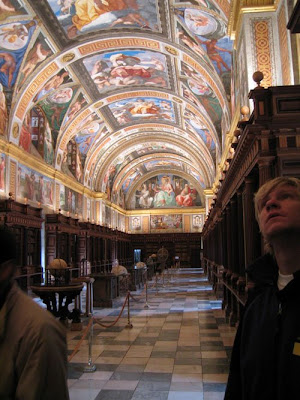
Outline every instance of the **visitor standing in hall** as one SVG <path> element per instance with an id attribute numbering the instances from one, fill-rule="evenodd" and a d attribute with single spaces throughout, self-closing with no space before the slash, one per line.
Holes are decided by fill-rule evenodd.
<path id="1" fill-rule="evenodd" d="M 16 246 L 14 234 L 5 229 L 0 229 L 0 242 L 1 246 L 0 259 L 0 399 L 11 400 L 68 400 L 69 396 L 67 384 L 67 353 L 65 333 L 65 328 L 47 311 L 43 309 L 18 288 L 13 278 L 16 266 L 15 260 L 16 256 Z"/>
<path id="2" fill-rule="evenodd" d="M 245 308 L 239 324 L 233 349 L 229 375 L 225 396 L 225 400 L 293 400 L 300 399 L 300 227 L 300 180 L 295 178 L 279 177 L 267 182 L 260 188 L 255 197 L 255 207 L 257 218 L 268 252 L 246 270 L 249 282 L 253 283 L 253 289 L 250 290 Z"/>

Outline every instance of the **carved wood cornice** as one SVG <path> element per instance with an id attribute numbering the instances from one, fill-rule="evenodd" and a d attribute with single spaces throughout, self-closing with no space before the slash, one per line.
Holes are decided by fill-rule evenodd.
<path id="1" fill-rule="evenodd" d="M 41 229 L 42 223 L 44 221 L 41 214 L 41 209 L 33 207 L 27 204 L 18 203 L 11 199 L 7 199 L 0 202 L 0 224 L 4 224 L 8 226 L 23 226 L 29 228 L 34 228 Z"/>

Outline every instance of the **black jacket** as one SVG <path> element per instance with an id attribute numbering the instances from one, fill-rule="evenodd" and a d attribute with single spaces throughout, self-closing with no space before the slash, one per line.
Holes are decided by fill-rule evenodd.
<path id="1" fill-rule="evenodd" d="M 224 400 L 300 400 L 300 271 L 295 272 L 293 280 L 280 292 L 277 287 L 278 268 L 271 255 L 266 255 L 255 262 L 247 271 L 249 279 L 255 283 L 255 287 L 249 294 L 245 309 L 240 321 L 233 348 L 229 376 Z"/>

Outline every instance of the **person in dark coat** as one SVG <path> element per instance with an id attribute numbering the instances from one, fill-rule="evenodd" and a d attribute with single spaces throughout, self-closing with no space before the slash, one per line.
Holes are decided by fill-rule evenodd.
<path id="1" fill-rule="evenodd" d="M 300 240 L 300 180 L 296 178 L 280 177 L 267 182 L 260 188 L 255 196 L 255 210 L 260 229 L 266 244 L 267 253 L 246 269 L 249 284 L 254 287 L 249 291 L 247 302 L 239 324 L 233 348 L 229 375 L 224 400 L 293 400 L 300 399 Z"/>
<path id="2" fill-rule="evenodd" d="M 10 231 L 0 228 L 0 235 L 1 250 L 0 255 L 0 399 L 11 400 L 69 400 L 69 395 L 67 383 L 67 353 L 65 328 L 46 310 L 42 308 L 29 297 L 19 289 L 14 279 L 16 249 L 14 236 Z"/>

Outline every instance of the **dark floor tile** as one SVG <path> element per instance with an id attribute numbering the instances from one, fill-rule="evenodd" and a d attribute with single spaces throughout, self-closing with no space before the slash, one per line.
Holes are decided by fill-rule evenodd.
<path id="1" fill-rule="evenodd" d="M 136 390 L 141 391 L 167 391 L 170 389 L 171 381 L 140 381 L 138 385 Z"/>
<path id="2" fill-rule="evenodd" d="M 116 351 L 110 350 L 105 350 L 101 353 L 101 357 L 121 357 L 126 356 L 124 355 L 128 352 L 127 351 L 123 351 L 117 350 Z"/>
<path id="3" fill-rule="evenodd" d="M 151 356 L 151 357 L 158 358 L 175 358 L 176 352 L 177 351 L 152 351 Z"/>
<path id="4" fill-rule="evenodd" d="M 224 383 L 205 383 L 204 381 L 203 386 L 203 391 L 206 392 L 224 392 L 226 388 L 226 384 Z"/>
<path id="5" fill-rule="evenodd" d="M 115 339 L 107 338 L 108 339 L 104 339 L 104 344 L 109 345 L 119 345 L 130 346 L 132 345 L 132 341 L 118 341 L 120 340 L 116 341 Z"/>
<path id="6" fill-rule="evenodd" d="M 126 380 L 130 381 L 135 380 L 140 380 L 142 375 L 143 371 L 139 372 L 135 372 L 125 371 L 124 372 L 120 371 L 115 371 L 113 375 L 111 376 L 110 380 Z"/>
<path id="7" fill-rule="evenodd" d="M 217 324 L 222 325 L 226 323 L 226 322 L 225 318 L 216 318 L 216 320 Z"/>
<path id="8" fill-rule="evenodd" d="M 174 360 L 174 365 L 202 365 L 202 359 L 200 358 L 178 358 Z"/>
<path id="9" fill-rule="evenodd" d="M 218 325 L 214 323 L 211 323 L 199 322 L 199 326 L 201 330 L 201 328 L 204 329 L 218 329 Z"/>
<path id="10" fill-rule="evenodd" d="M 205 344 L 201 344 L 201 351 L 223 351 L 225 350 L 223 344 L 221 345 Z"/>
<path id="11" fill-rule="evenodd" d="M 121 390 L 101 390 L 99 394 L 96 396 L 95 400 L 131 400 L 134 392 L 133 391 Z"/>
<path id="12" fill-rule="evenodd" d="M 158 338 L 141 337 L 137 337 L 134 341 L 129 344 L 138 345 L 154 345 L 156 343 L 157 339 Z"/>
<path id="13" fill-rule="evenodd" d="M 192 351 L 197 352 L 201 351 L 201 350 L 200 346 L 178 346 L 177 349 L 177 351 Z"/>
<path id="14" fill-rule="evenodd" d="M 136 390 L 133 395 L 132 400 L 167 400 L 168 398 L 169 392 L 167 391 L 156 391 L 158 392 L 152 391 L 148 391 L 140 390 L 142 391 Z"/>
<path id="15" fill-rule="evenodd" d="M 170 373 L 158 373 L 148 372 L 144 372 L 141 377 L 141 381 L 152 382 L 171 382 L 172 376 L 172 374 Z"/>
<path id="16" fill-rule="evenodd" d="M 116 367 L 116 372 L 144 372 L 145 366 L 141 365 L 132 365 L 122 364 L 117 366 Z"/>
<path id="17" fill-rule="evenodd" d="M 205 374 L 225 374 L 229 372 L 229 367 L 230 366 L 222 364 L 224 365 L 202 365 L 202 373 Z"/>
<path id="18" fill-rule="evenodd" d="M 144 327 L 141 332 L 146 333 L 156 333 L 161 331 L 161 327 Z"/>
<path id="19" fill-rule="evenodd" d="M 187 326 L 197 326 L 198 324 L 198 320 L 196 319 L 194 320 L 183 320 L 181 325 L 186 327 Z"/>
<path id="20" fill-rule="evenodd" d="M 229 360 L 225 358 L 204 358 L 202 359 L 203 363 L 201 364 L 206 365 L 229 365 Z"/>
<path id="21" fill-rule="evenodd" d="M 79 379 L 83 373 L 83 368 L 84 368 L 86 364 L 82 363 L 68 363 L 68 379 Z"/>
<path id="22" fill-rule="evenodd" d="M 95 363 L 97 370 L 98 371 L 115 371 L 117 369 L 118 365 L 116 364 L 97 364 Z"/>

